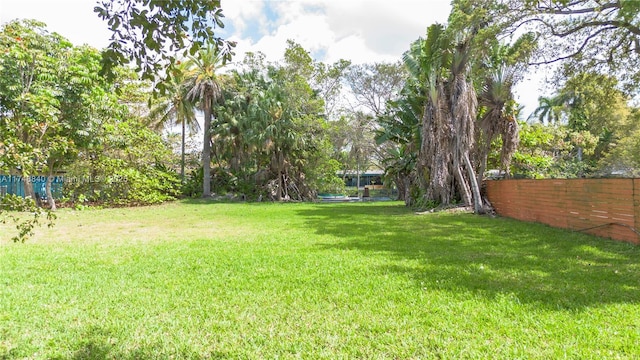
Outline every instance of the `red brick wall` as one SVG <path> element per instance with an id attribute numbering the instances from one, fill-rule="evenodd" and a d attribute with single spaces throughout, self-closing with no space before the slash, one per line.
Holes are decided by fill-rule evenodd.
<path id="1" fill-rule="evenodd" d="M 640 230 L 640 179 L 550 179 L 546 180 L 487 180 L 487 193 L 489 200 L 499 215 L 526 221 L 543 223 L 556 227 L 579 230 L 605 225 L 585 232 L 618 240 L 640 244 L 640 236 L 629 227 Z"/>

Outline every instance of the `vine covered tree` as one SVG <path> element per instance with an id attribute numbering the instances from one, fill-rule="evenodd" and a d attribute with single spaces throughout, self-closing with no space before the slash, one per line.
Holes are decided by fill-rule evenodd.
<path id="1" fill-rule="evenodd" d="M 390 157 L 388 163 L 393 165 L 388 174 L 402 175 L 405 194 L 412 195 L 404 202 L 421 206 L 446 205 L 460 203 L 473 207 L 476 212 L 482 212 L 484 207 L 480 187 L 488 155 L 492 151 L 496 140 L 500 140 L 501 164 L 507 171 L 518 142 L 517 109 L 511 89 L 522 75 L 524 64 L 534 48 L 534 37 L 527 33 L 508 46 L 500 44 L 496 37 L 505 29 L 503 24 L 495 24 L 494 18 L 503 8 L 472 0 L 454 1 L 448 26 L 436 24 L 428 28 L 426 38 L 414 42 L 403 59 L 410 76 L 398 101 L 392 102 L 390 110 L 379 119 L 383 129 L 378 139 L 393 139 L 401 145 L 396 157 Z"/>

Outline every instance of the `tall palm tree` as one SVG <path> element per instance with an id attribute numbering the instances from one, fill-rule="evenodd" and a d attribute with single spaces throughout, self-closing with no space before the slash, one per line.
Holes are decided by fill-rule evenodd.
<path id="1" fill-rule="evenodd" d="M 212 43 L 198 51 L 197 56 L 190 56 L 188 63 L 189 69 L 185 77 L 185 83 L 188 89 L 187 98 L 198 103 L 200 108 L 204 111 L 204 133 L 202 158 L 203 166 L 203 197 L 209 197 L 211 194 L 211 128 L 214 106 L 222 100 L 222 90 L 219 77 L 217 73 L 219 69 L 225 65 L 224 58 Z"/>
<path id="2" fill-rule="evenodd" d="M 567 111 L 569 107 L 570 98 L 565 95 L 560 94 L 550 97 L 546 97 L 542 96 L 538 98 L 539 105 L 530 116 L 529 119 L 537 118 L 543 125 L 556 125 L 562 122 L 563 113 Z"/>
<path id="3" fill-rule="evenodd" d="M 149 116 L 153 128 L 157 130 L 163 129 L 168 125 L 181 125 L 181 179 L 184 184 L 185 178 L 185 135 L 188 126 L 190 133 L 196 133 L 201 129 L 195 115 L 195 108 L 194 104 L 187 96 L 187 89 L 185 86 L 185 77 L 188 69 L 186 63 L 182 62 L 177 64 L 167 85 L 166 95 L 160 98 L 158 103 L 152 106 Z"/>

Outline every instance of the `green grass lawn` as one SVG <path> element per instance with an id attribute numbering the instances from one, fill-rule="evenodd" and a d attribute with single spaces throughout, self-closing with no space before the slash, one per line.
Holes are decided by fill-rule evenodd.
<path id="1" fill-rule="evenodd" d="M 441 358 L 446 359 L 555 359 L 640 359 L 640 247 L 532 224 L 465 214 L 416 215 L 398 203 L 300 204 L 218 204 L 190 201 L 153 207 L 59 212 L 54 229 L 39 228 L 35 237 L 20 245 L 9 241 L 6 225 L 0 232 L 0 359 L 28 358 L 65 359 L 208 359 L 213 358 L 270 359 L 276 358 L 375 359 Z"/>

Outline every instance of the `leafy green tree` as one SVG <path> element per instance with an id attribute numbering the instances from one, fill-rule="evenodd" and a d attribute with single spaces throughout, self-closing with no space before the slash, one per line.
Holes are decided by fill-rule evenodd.
<path id="1" fill-rule="evenodd" d="M 618 89 L 618 81 L 614 77 L 593 72 L 580 72 L 570 77 L 559 92 L 571 100 L 568 103 L 568 125 L 570 129 L 577 131 L 588 131 L 600 140 L 594 155 L 598 157 L 608 150 L 609 145 L 614 141 L 615 137 L 623 134 L 616 134 L 616 129 L 625 122 L 629 115 L 628 100 L 624 93 Z"/>
<path id="2" fill-rule="evenodd" d="M 183 52 L 183 56 L 189 54 L 193 56 L 207 44 L 215 48 L 218 55 L 225 62 L 230 60 L 235 43 L 224 40 L 214 34 L 214 28 L 224 28 L 221 0 L 179 0 L 175 1 L 157 0 L 100 0 L 94 10 L 102 20 L 107 21 L 109 29 L 113 32 L 110 43 L 103 53 L 103 73 L 114 75 L 111 70 L 116 67 L 134 61 L 143 79 L 153 80 L 164 71 L 167 63 L 172 67 L 175 63 L 176 52 Z M 160 89 L 164 88 L 164 82 L 159 82 Z"/>
<path id="3" fill-rule="evenodd" d="M 540 124 L 534 124 L 520 123 L 520 144 L 513 158 L 514 173 L 518 176 L 532 178 L 572 178 L 583 177 L 592 172 L 592 165 L 579 159 L 577 155 L 579 151 L 587 155 L 593 154 L 598 140 L 587 131 L 574 131 L 565 126 L 551 126 Z"/>
<path id="4" fill-rule="evenodd" d="M 93 132 L 95 139 L 89 148 L 82 152 L 74 163 L 66 167 L 64 193 L 70 203 L 78 207 L 93 203 L 123 206 L 153 204 L 175 199 L 179 194 L 180 180 L 176 173 L 165 166 L 172 153 L 158 134 L 148 128 L 144 120 L 130 115 L 126 109 L 111 99 L 112 103 L 103 108 L 107 111 L 100 120 L 100 127 Z"/>
<path id="5" fill-rule="evenodd" d="M 0 31 L 0 139 L 0 170 L 21 174 L 24 179 L 26 199 L 9 196 L 3 198 L 0 213 L 7 210 L 30 211 L 35 215 L 32 219 L 23 220 L 10 214 L 19 229 L 19 236 L 13 240 L 24 240 L 38 223 L 42 214 L 34 201 L 37 197 L 29 180 L 30 176 L 43 173 L 49 174 L 46 190 L 51 212 L 57 208 L 51 192 L 52 175 L 62 166 L 74 160 L 78 148 L 87 140 L 85 127 L 96 99 L 102 88 L 97 75 L 99 57 L 96 51 L 86 47 L 76 48 L 60 35 L 48 33 L 43 23 L 30 20 L 8 22 Z M 49 211 L 47 217 L 54 219 Z"/>
<path id="6" fill-rule="evenodd" d="M 512 45 L 506 45 L 494 42 L 489 47 L 484 59 L 477 61 L 474 71 L 478 92 L 478 100 L 479 108 L 474 151 L 476 160 L 478 183 L 481 183 L 486 169 L 489 156 L 499 142 L 499 161 L 497 165 L 509 178 L 511 159 L 517 149 L 519 141 L 519 128 L 517 120 L 521 109 L 515 101 L 512 88 L 525 72 L 527 63 L 535 46 L 533 36 L 529 33 L 518 38 Z"/>
<path id="7" fill-rule="evenodd" d="M 87 131 L 92 115 L 92 110 L 102 99 L 106 91 L 104 80 L 97 75 L 100 68 L 100 56 L 97 50 L 86 47 L 74 47 L 67 40 L 56 34 L 49 34 L 43 24 L 31 21 L 15 22 L 7 23 L 4 29 L 4 45 L 6 49 L 3 58 L 2 76 L 7 80 L 1 85 L 5 95 L 2 102 L 11 121 L 4 132 L 15 131 L 19 138 L 35 155 L 15 166 L 24 176 L 45 173 L 48 177 L 46 191 L 51 211 L 57 208 L 51 192 L 51 181 L 58 170 L 75 159 L 78 151 L 88 142 L 90 137 Z M 31 184 L 27 182 L 25 186 L 27 194 L 33 198 L 34 194 Z"/>
<path id="8" fill-rule="evenodd" d="M 2 29 L 1 48 L 2 60 L 0 90 L 0 114 L 3 118 L 1 132 L 11 148 L 2 152 L 14 155 L 12 159 L 7 159 L 20 174 L 27 177 L 36 173 L 45 167 L 48 152 L 46 147 L 49 134 L 53 135 L 61 127 L 60 116 L 60 105 L 57 93 L 58 70 L 63 51 L 71 45 L 57 35 L 48 33 L 42 23 L 26 20 L 7 23 Z M 32 184 L 25 182 L 25 191 L 28 197 L 35 199 Z"/>
<path id="9" fill-rule="evenodd" d="M 619 88 L 617 79 L 610 75 L 605 75 L 591 71 L 572 74 L 567 74 L 569 77 L 562 88 L 551 98 L 541 98 L 541 104 L 537 111 L 540 116 L 559 118 L 563 120 L 564 124 L 554 126 L 563 126 L 567 128 L 568 141 L 576 141 L 580 143 L 579 139 L 584 139 L 585 148 L 578 146 L 575 155 L 577 161 L 588 161 L 586 169 L 591 168 L 595 169 L 596 165 L 618 140 L 624 138 L 627 134 L 625 124 L 629 121 L 630 111 L 627 101 L 627 97 Z M 595 147 L 590 146 L 595 138 Z M 590 173 L 583 173 L 584 177 Z"/>
<path id="10" fill-rule="evenodd" d="M 149 128 L 147 111 L 142 111 L 141 103 L 147 106 L 146 100 L 151 96 L 149 82 L 139 80 L 137 74 L 130 69 L 116 68 L 114 82 L 109 83 L 105 93 L 92 109 L 91 121 L 86 123 L 85 131 L 89 134 L 89 141 L 84 143 L 75 161 L 65 167 L 66 173 L 63 193 L 66 200 L 78 207 L 93 204 L 126 206 L 157 203 L 174 199 L 179 195 L 178 191 L 180 182 L 177 174 L 165 165 L 172 161 L 173 155 L 167 144 L 158 133 Z"/>
<path id="11" fill-rule="evenodd" d="M 599 174 L 609 176 L 614 175 L 632 177 L 640 177 L 640 109 L 634 107 L 625 122 L 619 125 L 618 129 L 620 134 L 604 155 L 598 162 Z"/>
<path id="12" fill-rule="evenodd" d="M 336 174 L 340 164 L 331 160 L 332 147 L 328 135 L 329 124 L 323 117 L 323 101 L 311 86 L 316 68 L 308 53 L 297 44 L 290 42 L 288 51 L 285 55 L 285 61 L 279 64 L 271 64 L 260 61 L 260 54 L 250 54 L 245 60 L 241 69 L 233 71 L 221 81 L 225 101 L 214 109 L 217 116 L 213 122 L 212 131 L 214 142 L 213 152 L 217 159 L 216 178 L 228 179 L 228 183 L 218 190 L 238 192 L 251 197 L 267 196 L 276 200 L 296 199 L 305 200 L 314 198 L 317 191 L 340 185 L 340 181 Z"/>

